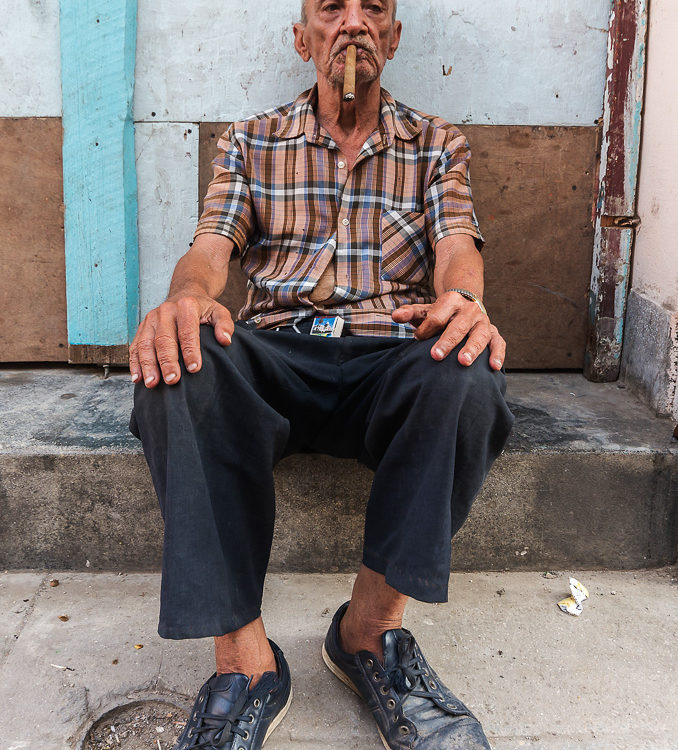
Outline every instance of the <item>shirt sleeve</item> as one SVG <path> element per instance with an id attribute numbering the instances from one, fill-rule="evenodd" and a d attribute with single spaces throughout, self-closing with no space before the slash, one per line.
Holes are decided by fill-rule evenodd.
<path id="1" fill-rule="evenodd" d="M 425 208 L 427 228 L 430 242 L 433 248 L 442 237 L 454 234 L 468 234 L 474 238 L 477 249 L 481 250 L 484 243 L 474 211 L 469 168 L 471 156 L 470 146 L 463 134 L 456 129 L 447 140 L 443 152 L 434 165 L 425 196 Z"/>
<path id="2" fill-rule="evenodd" d="M 223 235 L 234 242 L 239 253 L 243 253 L 253 229 L 253 206 L 245 166 L 245 162 L 234 127 L 232 125 L 220 138 L 217 145 L 219 153 L 212 163 L 213 171 L 213 178 L 208 187 L 204 202 L 204 206 L 194 234 L 194 238 L 203 233 L 211 233 Z"/>

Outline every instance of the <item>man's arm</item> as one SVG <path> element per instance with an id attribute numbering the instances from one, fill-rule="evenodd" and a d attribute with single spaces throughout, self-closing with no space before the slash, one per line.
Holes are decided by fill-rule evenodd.
<path id="1" fill-rule="evenodd" d="M 482 300 L 484 287 L 482 258 L 475 245 L 473 237 L 465 234 L 454 234 L 443 237 L 437 244 L 435 250 L 434 289 L 438 298 L 431 304 L 404 305 L 393 312 L 392 317 L 398 323 L 410 322 L 417 327 L 415 337 L 422 340 L 441 334 L 431 351 L 432 358 L 442 361 L 468 334 L 468 339 L 458 355 L 459 363 L 469 366 L 489 344 L 490 348 L 490 366 L 496 370 L 501 369 L 505 356 L 506 344 L 496 328 L 476 303 L 455 292 L 445 292 L 451 288 L 459 288 L 472 292 Z"/>
<path id="2" fill-rule="evenodd" d="M 130 347 L 130 369 L 133 382 L 138 382 L 142 379 L 148 388 L 157 387 L 161 376 L 167 384 L 176 384 L 181 376 L 179 364 L 179 346 L 188 372 L 198 372 L 202 364 L 199 337 L 200 323 L 214 326 L 216 340 L 224 346 L 229 345 L 234 331 L 234 325 L 230 312 L 215 300 L 225 289 L 228 273 L 228 265 L 234 246 L 233 241 L 221 235 L 204 233 L 197 236 L 191 248 L 178 262 L 174 271 L 167 300 L 147 314 L 140 326 Z"/>

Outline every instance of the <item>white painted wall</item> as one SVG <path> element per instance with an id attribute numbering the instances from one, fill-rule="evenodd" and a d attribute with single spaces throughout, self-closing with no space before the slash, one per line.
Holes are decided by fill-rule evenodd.
<path id="1" fill-rule="evenodd" d="M 60 48 L 59 39 L 59 0 L 0 0 L 0 117 L 36 117 L 61 116 Z"/>
<path id="2" fill-rule="evenodd" d="M 608 20 L 611 0 L 404 0 L 399 1 L 399 14 L 405 28 L 400 49 L 384 73 L 384 84 L 395 97 L 414 107 L 440 115 L 456 123 L 564 125 L 591 125 L 602 113 Z M 134 119 L 146 121 L 233 120 L 290 100 L 315 81 L 312 63 L 304 64 L 293 50 L 291 28 L 299 13 L 299 0 L 244 3 L 240 0 L 193 0 L 189 4 L 168 0 L 139 0 L 139 15 Z M 443 66 L 452 68 L 452 75 L 443 77 Z"/>
<path id="3" fill-rule="evenodd" d="M 678 32 L 678 3 L 674 0 L 652 0 L 650 15 L 647 70 L 638 198 L 638 214 L 641 219 L 635 246 L 633 268 L 633 289 L 668 310 L 678 313 L 678 140 L 676 133 L 678 118 L 678 77 L 676 73 L 676 36 Z"/>
<path id="4" fill-rule="evenodd" d="M 188 250 L 198 218 L 198 161 L 199 125 L 192 123 L 141 123 L 136 125 L 135 143 L 138 191 L 140 286 L 140 309 L 142 317 L 166 298 L 173 268 L 180 257 Z"/>

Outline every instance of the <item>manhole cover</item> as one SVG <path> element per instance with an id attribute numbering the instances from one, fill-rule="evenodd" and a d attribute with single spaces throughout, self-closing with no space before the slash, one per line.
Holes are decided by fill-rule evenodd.
<path id="1" fill-rule="evenodd" d="M 83 745 L 83 750 L 171 750 L 183 730 L 188 713 L 174 705 L 163 701 L 141 701 L 121 706 L 107 713 L 96 722 L 90 730 Z"/>

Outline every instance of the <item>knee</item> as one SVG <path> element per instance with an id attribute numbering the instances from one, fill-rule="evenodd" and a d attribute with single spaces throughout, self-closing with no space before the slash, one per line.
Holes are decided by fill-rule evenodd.
<path id="1" fill-rule="evenodd" d="M 491 369 L 489 362 L 489 349 L 484 350 L 471 365 L 461 365 L 457 359 L 463 345 L 461 344 L 442 361 L 433 360 L 427 347 L 425 358 L 420 356 L 419 371 L 425 390 L 431 394 L 435 394 L 445 401 L 456 400 L 460 395 L 471 396 L 477 396 L 482 399 L 494 394 L 503 395 L 506 385 L 504 373 Z"/>
<path id="2" fill-rule="evenodd" d="M 186 405 L 192 411 L 207 408 L 221 369 L 219 359 L 223 359 L 225 349 L 216 340 L 212 326 L 200 325 L 200 340 L 201 366 L 197 372 L 192 373 L 188 372 L 180 353 L 179 360 L 181 378 L 170 386 L 162 381 L 154 388 L 146 388 L 143 383 L 136 384 L 134 396 L 134 416 L 137 421 L 145 420 L 172 410 L 180 403 Z"/>

